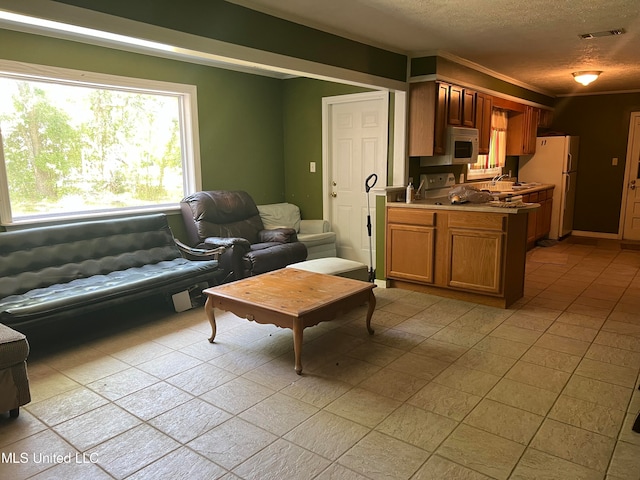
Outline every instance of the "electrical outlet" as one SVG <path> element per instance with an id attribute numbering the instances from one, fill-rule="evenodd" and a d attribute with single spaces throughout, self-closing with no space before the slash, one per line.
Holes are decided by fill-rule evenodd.
<path id="1" fill-rule="evenodd" d="M 316 162 L 310 162 L 309 166 L 311 174 L 316 172 Z"/>
<path id="2" fill-rule="evenodd" d="M 612 166 L 617 166 L 618 164 L 618 159 L 619 158 L 615 157 L 613 158 L 612 159 Z"/>

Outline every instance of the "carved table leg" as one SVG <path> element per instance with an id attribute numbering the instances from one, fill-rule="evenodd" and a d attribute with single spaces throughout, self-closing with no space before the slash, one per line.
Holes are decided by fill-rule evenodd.
<path id="1" fill-rule="evenodd" d="M 372 289 L 369 293 L 368 308 L 366 320 L 366 327 L 369 334 L 372 335 L 374 334 L 374 330 L 371 327 L 371 319 L 375 309 L 376 303 L 376 299 Z"/>
<path id="2" fill-rule="evenodd" d="M 296 373 L 301 376 L 302 370 L 301 358 L 303 339 L 303 330 L 302 323 L 300 318 L 294 318 L 293 321 L 293 328 L 292 326 L 294 341 L 295 369 Z"/>
<path id="3" fill-rule="evenodd" d="M 211 337 L 209 338 L 209 342 L 213 344 L 216 334 L 216 325 L 214 312 L 214 308 L 212 298 L 208 296 L 205 305 L 205 312 L 211 325 L 212 333 Z"/>

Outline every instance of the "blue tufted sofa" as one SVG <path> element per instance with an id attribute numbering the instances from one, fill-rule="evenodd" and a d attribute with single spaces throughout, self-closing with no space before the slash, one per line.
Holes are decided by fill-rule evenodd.
<path id="1" fill-rule="evenodd" d="M 17 330 L 42 322 L 49 322 L 94 311 L 98 309 L 153 295 L 172 295 L 201 283 L 218 284 L 224 274 L 216 260 L 200 261 L 184 258 L 176 244 L 164 213 L 119 219 L 67 224 L 0 233 L 0 322 Z"/>

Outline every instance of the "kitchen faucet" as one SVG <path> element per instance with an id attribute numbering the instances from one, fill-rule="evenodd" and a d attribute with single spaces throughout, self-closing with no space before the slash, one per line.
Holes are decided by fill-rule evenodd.
<path id="1" fill-rule="evenodd" d="M 508 174 L 500 174 L 502 175 L 497 175 L 491 180 L 491 184 L 495 186 L 497 182 L 509 176 Z"/>

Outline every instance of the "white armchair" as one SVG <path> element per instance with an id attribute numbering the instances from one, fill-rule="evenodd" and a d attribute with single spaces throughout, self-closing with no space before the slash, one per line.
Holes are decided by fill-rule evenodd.
<path id="1" fill-rule="evenodd" d="M 305 220 L 301 219 L 300 210 L 298 206 L 288 203 L 276 203 L 278 204 L 258 205 L 258 209 L 265 229 L 272 229 L 282 227 L 295 228 L 298 240 L 306 245 L 308 253 L 307 260 L 328 257 L 336 257 L 336 233 L 331 231 L 330 223 L 326 220 L 321 219 L 313 220 Z"/>

